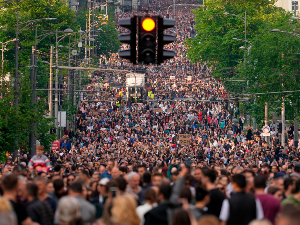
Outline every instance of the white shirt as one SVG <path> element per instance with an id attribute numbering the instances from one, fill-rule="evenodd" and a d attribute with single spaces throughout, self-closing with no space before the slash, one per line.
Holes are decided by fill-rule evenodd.
<path id="1" fill-rule="evenodd" d="M 144 219 L 144 215 L 153 208 L 157 206 L 157 204 L 151 205 L 147 203 L 143 204 L 145 205 L 141 205 L 136 208 L 136 211 L 140 219 L 140 225 L 144 225 L 145 220 Z"/>

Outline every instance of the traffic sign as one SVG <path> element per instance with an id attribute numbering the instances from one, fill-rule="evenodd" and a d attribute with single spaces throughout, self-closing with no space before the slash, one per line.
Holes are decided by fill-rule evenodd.
<path id="1" fill-rule="evenodd" d="M 58 149 L 59 149 L 60 143 L 60 141 L 59 140 L 55 140 L 52 145 L 52 151 L 54 151 Z"/>

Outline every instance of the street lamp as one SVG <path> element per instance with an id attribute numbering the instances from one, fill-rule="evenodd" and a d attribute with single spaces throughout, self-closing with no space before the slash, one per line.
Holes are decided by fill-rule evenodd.
<path id="1" fill-rule="evenodd" d="M 295 110 L 296 116 L 295 114 L 294 123 L 294 145 L 297 149 L 298 145 L 298 123 L 297 114 L 297 110 Z M 285 123 L 285 119 L 284 117 L 285 111 L 284 106 L 284 102 L 283 101 L 282 114 L 282 135 L 281 140 L 282 138 L 282 144 L 284 140 Z M 278 29 L 274 29 L 270 31 L 272 32 L 285 33 L 286 33 L 294 36 L 298 38 L 300 38 L 300 34 L 299 33 L 295 33 L 286 31 L 282 31 Z"/>
<path id="2" fill-rule="evenodd" d="M 56 56 L 56 65 L 55 84 L 55 103 L 54 108 L 55 120 L 55 124 L 56 130 L 58 127 L 58 47 L 61 47 L 61 45 L 58 45 L 60 41 L 64 39 L 65 37 L 69 36 L 69 48 L 70 46 L 70 35 L 75 32 L 72 29 L 68 28 L 63 31 L 56 31 L 56 46 L 55 50 Z M 69 90 L 70 74 L 68 69 L 68 90 Z M 52 100 L 51 102 L 50 114 L 51 118 L 53 114 L 52 111 L 53 107 L 52 106 Z M 63 35 L 58 37 L 58 33 L 61 32 L 66 33 Z M 50 91 L 52 88 L 52 80 L 50 80 Z M 68 61 L 68 66 L 70 66 L 70 57 Z M 62 106 L 60 104 L 60 111 L 62 110 Z M 69 58 L 70 56 L 70 47 L 69 49 Z M 51 94 L 49 95 L 52 95 L 52 91 Z M 68 93 L 69 96 L 69 91 Z"/>
<path id="3" fill-rule="evenodd" d="M 19 75 L 18 66 L 19 68 L 18 61 L 18 57 L 19 47 L 18 45 L 19 41 L 18 36 L 20 32 L 30 25 L 34 23 L 38 22 L 42 20 L 56 20 L 56 18 L 41 18 L 32 20 L 22 23 L 19 24 L 19 11 L 18 13 L 17 11 L 16 33 L 15 31 L 16 36 L 15 41 L 15 75 L 14 94 L 14 98 L 15 106 L 18 107 L 19 103 Z M 17 147 L 14 151 L 14 159 L 18 154 L 18 150 Z M 21 29 L 19 29 L 19 26 L 23 26 L 21 25 L 26 25 Z M 31 151 L 35 151 L 35 149 L 31 149 Z M 30 145 L 34 147 L 34 144 L 32 144 Z M 31 133 L 31 137 L 33 134 L 34 133 Z M 34 99 L 34 95 L 33 93 L 33 97 Z M 32 60 L 34 59 L 32 58 L 31 58 Z M 18 147 L 18 142 L 17 145 Z"/>
<path id="4" fill-rule="evenodd" d="M 18 66 L 18 55 L 19 47 L 18 45 L 19 41 L 18 37 L 19 33 L 31 24 L 43 20 L 54 20 L 57 18 L 43 18 L 31 20 L 23 23 L 19 24 L 19 12 L 17 12 L 17 19 L 16 30 L 15 35 L 16 33 L 15 44 L 15 83 L 14 87 L 15 91 L 15 106 L 18 107 L 19 103 L 19 83 Z M 19 26 L 21 26 L 22 25 L 26 25 L 21 29 L 19 31 Z"/>
<path id="5" fill-rule="evenodd" d="M 240 16 L 235 14 L 231 14 L 227 12 L 224 12 L 224 15 L 231 15 L 239 18 L 244 21 L 245 29 L 245 35 L 244 39 L 245 45 L 246 47 L 247 37 L 247 32 L 246 34 L 247 29 L 247 25 L 246 10 L 245 13 L 244 18 Z"/>

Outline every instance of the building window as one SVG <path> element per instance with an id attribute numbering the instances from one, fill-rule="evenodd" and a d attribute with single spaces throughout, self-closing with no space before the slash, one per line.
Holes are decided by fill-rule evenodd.
<path id="1" fill-rule="evenodd" d="M 298 1 L 292 1 L 292 11 L 298 11 L 299 10 L 299 6 Z"/>

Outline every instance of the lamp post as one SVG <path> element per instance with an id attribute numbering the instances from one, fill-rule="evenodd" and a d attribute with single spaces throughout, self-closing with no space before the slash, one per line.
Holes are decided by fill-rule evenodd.
<path id="1" fill-rule="evenodd" d="M 231 14 L 227 12 L 224 12 L 224 15 L 231 15 L 239 18 L 244 21 L 244 34 L 245 32 L 244 40 L 244 44 L 246 48 L 247 38 L 247 19 L 246 17 L 247 15 L 245 10 L 244 17 L 244 18 L 240 16 L 235 14 Z M 244 58 L 245 64 L 246 62 L 246 58 Z"/>
<path id="2" fill-rule="evenodd" d="M 66 33 L 66 34 L 59 37 L 58 37 L 57 33 L 62 31 L 56 31 L 56 52 L 55 50 L 56 56 L 56 66 L 55 83 L 55 90 L 56 88 L 55 95 L 55 124 L 56 130 L 58 127 L 58 67 L 58 46 L 59 42 L 65 38 L 65 37 L 69 36 L 69 43 L 70 41 L 70 36 L 73 32 L 74 33 L 72 29 L 66 29 L 62 32 Z M 69 84 L 70 78 L 70 74 L 68 69 L 68 89 L 69 91 L 70 82 Z M 68 66 L 70 66 L 70 57 L 68 61 Z M 70 56 L 70 48 L 69 50 L 69 58 Z M 60 112 L 62 108 L 63 107 L 60 107 Z M 70 93 L 68 91 L 68 97 Z"/>
<path id="3" fill-rule="evenodd" d="M 297 110 L 295 109 L 294 127 L 294 145 L 297 149 L 299 140 L 298 135 L 298 127 Z M 282 104 L 282 141 L 284 140 L 285 122 L 285 114 L 284 101 Z M 274 29 L 270 31 L 272 32 L 285 33 L 292 35 L 298 38 L 300 38 L 300 34 L 298 33 L 291 32 L 279 30 L 280 29 Z M 293 16 L 291 19 L 295 19 Z M 298 19 L 297 16 L 296 19 Z"/>
<path id="4" fill-rule="evenodd" d="M 19 41 L 18 37 L 19 33 L 31 24 L 43 20 L 54 20 L 57 18 L 43 18 L 31 20 L 26 22 L 22 23 L 19 24 L 19 12 L 17 12 L 17 17 L 16 30 L 15 35 L 16 33 L 15 44 L 15 83 L 14 87 L 15 93 L 15 106 L 18 107 L 19 103 L 19 84 L 18 59 L 18 55 L 19 47 L 18 45 Z M 18 27 L 22 25 L 26 25 L 21 29 Z"/>
<path id="5" fill-rule="evenodd" d="M 57 18 L 41 18 L 32 20 L 22 23 L 19 24 L 19 12 L 17 12 L 16 30 L 15 35 L 16 35 L 15 42 L 15 75 L 14 94 L 14 98 L 15 106 L 18 107 L 19 103 L 19 75 L 18 66 L 19 68 L 18 61 L 18 57 L 19 47 L 18 45 L 19 41 L 18 37 L 20 32 L 30 25 L 31 24 L 38 22 L 42 20 L 54 20 Z M 18 150 L 17 147 L 14 151 L 14 158 L 16 158 L 18 154 Z M 20 29 L 19 30 L 19 26 L 23 26 L 21 25 L 26 25 Z M 30 149 L 33 151 L 35 151 L 35 149 Z M 34 147 L 34 144 L 30 145 Z M 18 146 L 18 143 L 15 145 Z"/>

